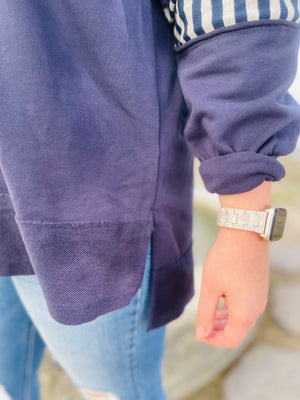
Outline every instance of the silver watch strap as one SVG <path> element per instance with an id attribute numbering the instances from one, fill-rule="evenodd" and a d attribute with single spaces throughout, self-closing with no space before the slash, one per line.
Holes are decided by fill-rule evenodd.
<path id="1" fill-rule="evenodd" d="M 220 226 L 223 226 L 231 228 L 242 229 L 247 230 L 254 231 L 258 233 L 264 233 L 267 216 L 267 211 L 258 211 L 241 209 L 220 207 L 218 214 L 217 224 Z"/>

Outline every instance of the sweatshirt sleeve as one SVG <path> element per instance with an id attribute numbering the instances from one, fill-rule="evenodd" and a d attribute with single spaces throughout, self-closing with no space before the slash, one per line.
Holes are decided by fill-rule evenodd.
<path id="1" fill-rule="evenodd" d="M 189 149 L 200 161 L 199 173 L 207 190 L 212 193 L 225 194 L 234 194 L 248 191 L 260 185 L 264 181 L 279 181 L 287 173 L 277 157 L 287 155 L 295 150 L 300 130 L 300 106 L 288 91 L 296 76 L 297 68 L 300 32 L 299 4 L 296 0 L 259 0 L 173 0 L 162 2 L 164 13 L 169 23 L 173 24 L 174 49 L 176 53 L 178 77 L 188 112 L 184 128 L 184 135 Z"/>

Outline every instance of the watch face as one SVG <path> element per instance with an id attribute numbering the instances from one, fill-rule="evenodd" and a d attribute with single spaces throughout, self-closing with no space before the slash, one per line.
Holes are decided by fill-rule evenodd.
<path id="1" fill-rule="evenodd" d="M 282 237 L 286 221 L 287 214 L 287 210 L 282 208 L 275 208 L 274 217 L 273 216 L 273 221 L 270 232 L 270 239 L 268 240 L 278 240 Z"/>

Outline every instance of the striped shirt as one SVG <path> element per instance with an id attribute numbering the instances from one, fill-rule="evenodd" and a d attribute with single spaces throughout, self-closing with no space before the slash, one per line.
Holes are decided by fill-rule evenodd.
<path id="1" fill-rule="evenodd" d="M 211 32 L 217 32 L 220 28 L 231 27 L 237 24 L 248 21 L 277 20 L 291 21 L 299 24 L 300 20 L 299 10 L 300 4 L 300 0 L 170 0 L 168 4 L 163 8 L 167 20 L 174 25 L 174 47 L 178 47 L 185 43 Z"/>

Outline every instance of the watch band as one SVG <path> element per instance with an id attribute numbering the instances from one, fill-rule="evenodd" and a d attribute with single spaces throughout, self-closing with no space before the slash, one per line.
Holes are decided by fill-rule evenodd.
<path id="1" fill-rule="evenodd" d="M 224 226 L 226 227 L 240 229 L 254 231 L 261 234 L 264 234 L 269 208 L 265 211 L 245 210 L 246 209 L 228 208 L 222 207 L 219 209 L 217 223 L 220 226 Z"/>

